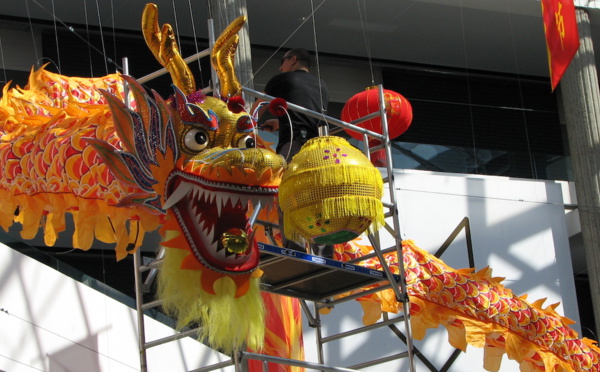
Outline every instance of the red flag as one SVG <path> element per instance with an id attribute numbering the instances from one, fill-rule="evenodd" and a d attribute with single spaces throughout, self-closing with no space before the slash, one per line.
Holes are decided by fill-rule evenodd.
<path id="1" fill-rule="evenodd" d="M 580 45 L 574 4 L 572 0 L 541 0 L 544 26 L 547 46 L 552 89 L 555 89 Z"/>

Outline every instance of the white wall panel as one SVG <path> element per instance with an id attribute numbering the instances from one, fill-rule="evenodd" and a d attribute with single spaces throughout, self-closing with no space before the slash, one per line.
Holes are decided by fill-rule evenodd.
<path id="1" fill-rule="evenodd" d="M 132 309 L 98 291 L 78 282 L 35 260 L 21 254 L 0 243 L 0 335 L 0 371 L 20 372 L 39 371 L 57 372 L 76 371 L 94 372 L 98 371 L 125 372 L 141 370 L 137 342 L 137 323 L 136 312 Z M 227 360 L 225 356 L 219 354 L 190 338 L 148 349 L 148 371 L 162 372 L 167 371 L 185 371 Z M 173 330 L 161 323 L 146 316 L 147 341 L 173 334 Z"/>
<path id="2" fill-rule="evenodd" d="M 548 298 L 546 305 L 561 301 L 557 311 L 576 321 L 579 319 L 571 263 L 561 184 L 550 181 L 536 181 L 501 177 L 453 174 L 408 170 L 398 170 L 394 173 L 396 194 L 399 207 L 402 238 L 414 240 L 417 246 L 434 254 L 464 217 L 469 217 L 476 268 L 481 269 L 489 265 L 493 270 L 493 276 L 506 277 L 504 284 L 518 295 L 528 294 L 531 302 L 541 298 Z M 405 346 L 387 327 L 368 334 L 363 334 L 327 344 L 325 348 L 326 361 L 332 365 L 349 366 L 406 350 Z M 357 302 L 349 302 L 335 307 L 331 314 L 322 317 L 324 337 L 361 326 L 362 310 Z M 447 343 L 447 332 L 441 328 L 429 331 L 424 341 L 416 341 L 415 345 L 439 370 L 454 350 Z M 441 258 L 453 268 L 468 267 L 465 234 L 461 232 Z M 467 352 L 459 356 L 449 371 L 483 371 L 483 350 L 469 346 Z M 405 361 L 396 361 L 364 369 L 368 371 L 409 371 Z M 306 343 L 309 355 L 316 361 L 314 332 L 308 328 Z M 504 356 L 501 371 L 510 372 L 518 370 L 518 365 Z M 389 246 L 394 242 L 388 233 L 380 233 Z M 416 359 L 417 371 L 429 371 L 427 367 Z M 397 323 L 398 328 L 404 332 L 404 323 Z M 574 323 L 573 328 L 579 331 L 579 325 Z"/>

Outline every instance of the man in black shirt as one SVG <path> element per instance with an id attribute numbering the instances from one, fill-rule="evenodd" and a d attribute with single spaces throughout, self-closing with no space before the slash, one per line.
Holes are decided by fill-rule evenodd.
<path id="1" fill-rule="evenodd" d="M 280 98 L 318 113 L 325 113 L 328 105 L 328 91 L 324 81 L 309 73 L 312 61 L 310 54 L 305 49 L 297 48 L 287 52 L 281 60 L 280 73 L 269 80 L 265 87 L 265 93 L 276 98 Z M 277 117 L 272 116 L 267 110 L 262 114 L 259 120 L 260 128 L 267 131 L 279 131 L 279 140 L 275 151 L 285 157 L 288 163 L 296 153 L 298 153 L 306 141 L 319 135 L 319 125 L 325 124 L 323 121 L 289 109 L 288 113 Z M 331 258 L 333 254 L 333 246 L 311 244 L 310 248 L 314 254 L 322 255 Z M 289 248 L 304 251 L 304 247 L 295 242 L 288 241 L 282 232 L 283 245 Z M 280 210 L 280 225 L 283 226 L 283 221 Z M 260 101 L 255 102 L 256 106 Z"/>
<path id="2" fill-rule="evenodd" d="M 274 97 L 279 98 L 319 113 L 325 113 L 328 103 L 328 92 L 325 83 L 317 77 L 309 73 L 312 60 L 311 56 L 305 49 L 297 48 L 287 52 L 282 59 L 280 69 L 281 73 L 275 76 L 268 81 L 265 88 L 265 93 Z M 319 135 L 318 129 L 319 125 L 324 123 L 319 120 L 292 110 L 288 110 L 289 118 L 287 114 L 274 118 L 265 118 L 261 116 L 261 129 L 268 131 L 279 131 L 279 140 L 275 152 L 284 156 L 288 162 L 300 149 L 307 140 Z"/>

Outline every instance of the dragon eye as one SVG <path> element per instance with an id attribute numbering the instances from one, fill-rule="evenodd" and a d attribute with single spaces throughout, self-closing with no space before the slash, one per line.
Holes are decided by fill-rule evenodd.
<path id="1" fill-rule="evenodd" d="M 187 148 L 192 151 L 199 151 L 203 150 L 207 147 L 209 142 L 209 138 L 208 134 L 204 131 L 200 129 L 196 128 L 191 128 L 185 135 L 184 139 L 184 143 Z"/>
<path id="2" fill-rule="evenodd" d="M 247 135 L 248 136 L 241 137 L 238 141 L 238 147 L 241 148 L 252 148 L 256 147 L 256 145 L 254 137 Z"/>

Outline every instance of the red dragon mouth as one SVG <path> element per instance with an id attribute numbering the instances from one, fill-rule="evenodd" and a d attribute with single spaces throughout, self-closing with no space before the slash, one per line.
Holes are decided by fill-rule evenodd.
<path id="1" fill-rule="evenodd" d="M 252 228 L 249 224 L 248 218 L 249 202 L 255 206 L 260 202 L 261 206 L 271 208 L 277 192 L 277 187 L 265 187 L 241 185 L 211 181 L 184 173 L 179 173 L 171 177 L 169 197 L 165 203 L 163 209 L 172 209 L 192 252 L 198 261 L 207 267 L 218 272 L 232 274 L 241 274 L 249 272 L 256 268 L 259 262 L 258 248 L 252 236 Z"/>

